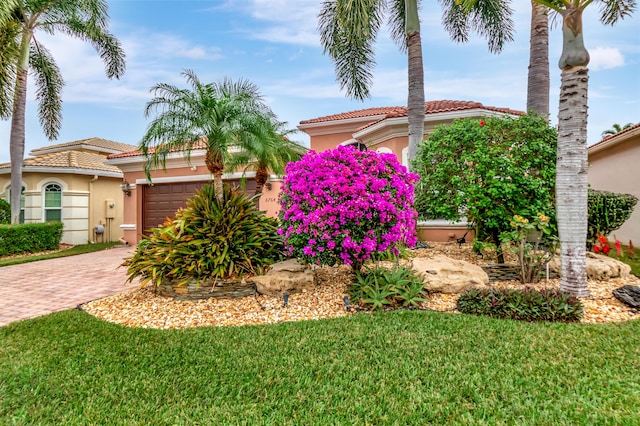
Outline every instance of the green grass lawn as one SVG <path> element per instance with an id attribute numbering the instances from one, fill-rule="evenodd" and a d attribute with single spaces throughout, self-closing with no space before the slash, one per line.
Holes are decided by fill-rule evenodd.
<path id="1" fill-rule="evenodd" d="M 104 250 L 119 244 L 119 242 L 109 242 L 107 243 L 100 243 L 77 245 L 64 250 L 50 253 L 28 255 L 17 257 L 10 257 L 0 258 L 0 267 L 13 265 L 48 259 L 70 256 L 87 253 Z"/>
<path id="2" fill-rule="evenodd" d="M 424 424 L 495 425 L 638 425 L 640 410 L 640 321 L 604 325 L 529 323 L 424 311 L 400 311 L 327 320 L 260 326 L 174 330 L 166 331 L 128 328 L 103 322 L 79 311 L 65 311 L 0 327 L 0 424 L 62 424 L 193 425 L 197 424 L 298 425 Z"/>

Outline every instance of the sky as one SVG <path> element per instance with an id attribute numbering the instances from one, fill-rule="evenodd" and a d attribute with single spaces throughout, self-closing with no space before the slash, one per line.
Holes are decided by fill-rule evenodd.
<path id="1" fill-rule="evenodd" d="M 96 137 L 137 145 L 153 117 L 144 117 L 144 107 L 153 97 L 149 89 L 160 82 L 188 88 L 182 72 L 186 69 L 193 70 L 204 83 L 219 81 L 226 77 L 235 81 L 242 78 L 255 83 L 271 109 L 293 129 L 303 120 L 370 107 L 407 105 L 407 57 L 399 51 L 384 28 L 378 37 L 372 97 L 363 102 L 349 99 L 336 82 L 333 63 L 323 52 L 316 29 L 321 0 L 109 0 L 110 31 L 120 40 L 126 53 L 126 72 L 120 80 L 108 80 L 104 65 L 91 45 L 62 35 L 37 34 L 38 39 L 51 51 L 65 80 L 63 94 L 63 120 L 58 140 L 48 141 L 39 124 L 33 79 L 29 78 L 26 117 L 26 157 L 32 149 L 48 145 Z M 437 0 L 423 0 L 420 13 L 426 100 L 460 100 L 481 102 L 485 105 L 525 110 L 529 45 L 530 1 L 513 0 L 515 39 L 498 54 L 489 53 L 485 40 L 473 33 L 468 44 L 455 44 L 441 26 L 442 8 Z M 584 12 L 584 42 L 590 53 L 588 144 L 600 141 L 602 132 L 614 125 L 640 122 L 640 11 L 611 27 L 603 25 L 598 18 L 599 6 L 594 3 Z M 562 38 L 560 22 L 558 18 L 550 33 L 550 118 L 553 125 L 557 123 L 560 70 L 557 66 Z M 0 121 L 0 163 L 9 161 L 10 121 Z M 300 131 L 291 138 L 308 146 L 309 137 Z"/>

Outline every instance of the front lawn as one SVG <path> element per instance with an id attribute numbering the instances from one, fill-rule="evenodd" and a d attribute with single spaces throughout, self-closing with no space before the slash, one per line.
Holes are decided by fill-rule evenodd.
<path id="1" fill-rule="evenodd" d="M 66 311 L 0 327 L 0 424 L 274 424 L 318 425 L 331 424 L 589 424 L 635 424 L 640 415 L 640 321 L 602 325 L 531 323 L 422 311 L 399 311 L 326 320 L 262 326 L 187 329 L 166 331 L 127 328 L 107 323 L 79 311 Z"/>

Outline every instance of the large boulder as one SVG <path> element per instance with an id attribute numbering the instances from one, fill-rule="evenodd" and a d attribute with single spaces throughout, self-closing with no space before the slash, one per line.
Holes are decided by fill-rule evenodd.
<path id="1" fill-rule="evenodd" d="M 313 289 L 315 285 L 314 274 L 311 268 L 307 265 L 301 264 L 295 259 L 290 259 L 285 261 L 273 264 L 265 275 L 252 277 L 251 279 L 255 284 L 258 293 L 273 296 L 281 296 L 286 293 L 291 294 Z"/>
<path id="2" fill-rule="evenodd" d="M 423 277 L 425 290 L 433 292 L 450 293 L 461 293 L 470 288 L 480 288 L 487 287 L 489 280 L 487 273 L 479 266 L 470 263 L 465 261 L 452 259 L 443 255 L 437 255 L 432 258 L 414 258 L 411 265 L 414 270 Z"/>
<path id="3" fill-rule="evenodd" d="M 626 285 L 613 290 L 613 295 L 618 299 L 624 303 L 632 307 L 636 308 L 640 308 L 640 286 Z"/>
<path id="4" fill-rule="evenodd" d="M 630 266 L 618 260 L 605 255 L 596 254 L 591 252 L 586 252 L 586 267 L 588 279 L 595 280 L 606 281 L 613 278 L 628 278 L 631 270 Z M 560 256 L 555 256 L 550 262 L 550 269 L 560 274 Z"/>

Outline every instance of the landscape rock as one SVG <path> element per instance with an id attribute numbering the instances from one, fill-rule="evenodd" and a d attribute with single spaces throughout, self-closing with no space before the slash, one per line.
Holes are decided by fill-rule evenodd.
<path id="1" fill-rule="evenodd" d="M 596 254 L 591 252 L 586 252 L 586 266 L 588 279 L 602 281 L 606 281 L 613 278 L 628 278 L 631 270 L 630 266 L 618 260 L 605 255 Z M 550 262 L 550 269 L 560 274 L 560 257 L 556 255 Z"/>
<path id="2" fill-rule="evenodd" d="M 467 288 L 486 288 L 489 281 L 488 275 L 480 266 L 461 260 L 452 259 L 446 256 L 438 255 L 431 258 L 414 258 L 410 266 L 419 274 L 423 277 L 425 290 L 432 292 L 450 293 L 451 294 L 464 292 Z"/>
<path id="3" fill-rule="evenodd" d="M 308 265 L 301 264 L 295 259 L 290 259 L 285 261 L 273 264 L 265 275 L 252 277 L 251 281 L 255 283 L 256 287 L 258 293 L 271 296 L 281 296 L 286 293 L 289 294 L 297 293 L 313 289 L 315 285 L 314 273 Z"/>
<path id="4" fill-rule="evenodd" d="M 622 302 L 632 307 L 636 308 L 640 308 L 640 286 L 625 285 L 616 289 L 612 292 L 615 297 Z"/>

